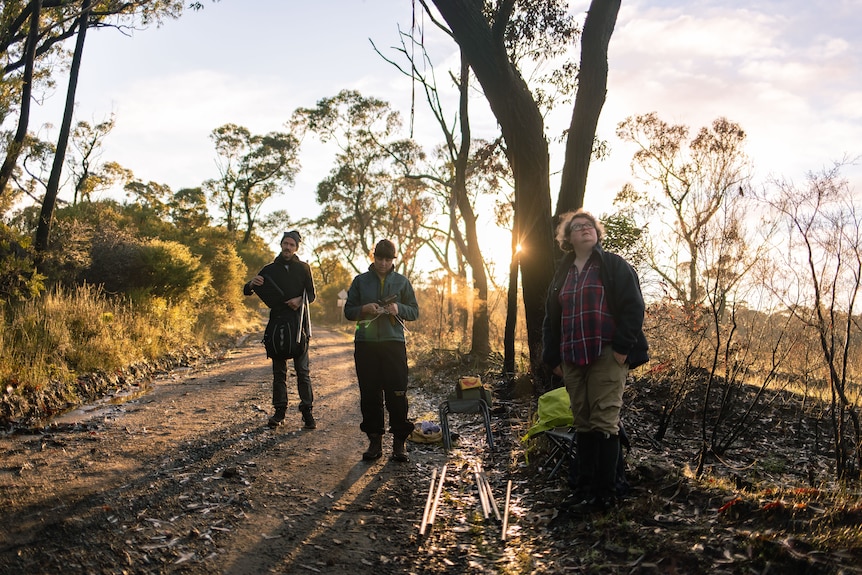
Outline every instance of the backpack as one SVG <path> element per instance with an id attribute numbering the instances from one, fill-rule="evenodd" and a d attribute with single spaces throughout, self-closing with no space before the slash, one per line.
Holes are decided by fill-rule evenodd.
<path id="1" fill-rule="evenodd" d="M 307 332 L 300 325 L 300 314 L 298 310 L 285 309 L 274 312 L 265 330 L 263 340 L 268 358 L 283 360 L 293 359 L 304 354 L 308 348 L 308 339 Z"/>

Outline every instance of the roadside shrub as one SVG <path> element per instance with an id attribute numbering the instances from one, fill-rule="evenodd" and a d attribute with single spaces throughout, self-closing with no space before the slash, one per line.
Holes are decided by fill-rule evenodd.
<path id="1" fill-rule="evenodd" d="M 199 258 L 199 265 L 209 273 L 210 281 L 197 309 L 199 329 L 208 334 L 222 334 L 244 329 L 249 322 L 248 311 L 243 300 L 242 285 L 246 280 L 246 266 L 237 253 L 234 237 L 221 229 L 204 229 L 195 238 L 189 249 Z"/>
<path id="2" fill-rule="evenodd" d="M 84 282 L 103 286 L 107 292 L 125 294 L 137 301 L 142 301 L 150 296 L 179 300 L 198 301 L 203 297 L 210 279 L 209 272 L 200 265 L 199 259 L 193 256 L 189 248 L 176 242 L 155 239 L 141 240 L 118 234 L 110 236 L 103 236 L 94 240 L 91 250 L 91 266 L 82 274 Z"/>
<path id="3" fill-rule="evenodd" d="M 35 297 L 43 288 L 44 276 L 36 272 L 33 255 L 28 248 L 30 239 L 20 237 L 0 221 L 0 303 L 16 301 Z"/>

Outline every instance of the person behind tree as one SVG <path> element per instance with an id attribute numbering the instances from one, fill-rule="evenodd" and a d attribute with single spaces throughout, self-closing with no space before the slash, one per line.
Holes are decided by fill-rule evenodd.
<path id="1" fill-rule="evenodd" d="M 633 267 L 620 256 L 603 250 L 601 246 L 605 228 L 589 212 L 579 210 L 561 215 L 556 238 L 565 255 L 560 262 L 549 290 L 543 327 L 543 360 L 563 380 L 570 399 L 576 436 L 578 480 L 575 488 L 561 507 L 573 513 L 604 511 L 617 504 L 616 475 L 620 444 L 619 429 L 624 387 L 629 370 L 648 361 L 648 346 L 643 330 L 645 306 L 638 278 Z"/>
<path id="2" fill-rule="evenodd" d="M 282 251 L 273 262 L 265 266 L 260 272 L 244 285 L 243 291 L 244 295 L 251 295 L 267 282 L 273 282 L 277 288 L 273 288 L 278 297 L 273 300 L 271 296 L 264 300 L 270 308 L 268 331 L 271 324 L 283 314 L 301 314 L 303 318 L 301 329 L 305 329 L 309 326 L 307 305 L 315 300 L 315 289 L 309 265 L 298 258 L 296 254 L 302 237 L 297 230 L 285 232 L 280 243 Z M 298 408 L 302 415 L 305 429 L 316 429 L 316 422 L 312 414 L 313 404 L 313 394 L 307 346 L 301 354 L 293 358 L 293 365 L 297 381 L 297 388 L 300 399 Z M 274 429 L 283 423 L 288 405 L 287 384 L 287 360 L 269 356 L 272 360 L 273 384 L 272 400 L 274 413 L 268 420 L 268 425 Z"/>
<path id="3" fill-rule="evenodd" d="M 370 443 L 362 458 L 367 461 L 382 457 L 382 439 L 385 431 L 384 408 L 389 413 L 389 429 L 393 436 L 393 460 L 408 461 L 405 442 L 414 428 L 413 422 L 408 419 L 408 400 L 407 396 L 408 370 L 404 322 L 416 320 L 420 314 L 412 285 L 406 277 L 394 271 L 396 247 L 389 239 L 382 239 L 375 246 L 372 263 L 367 271 L 356 276 L 350 286 L 344 308 L 345 318 L 356 322 L 354 345 L 355 368 L 359 385 L 362 419 L 360 430 L 366 434 Z"/>

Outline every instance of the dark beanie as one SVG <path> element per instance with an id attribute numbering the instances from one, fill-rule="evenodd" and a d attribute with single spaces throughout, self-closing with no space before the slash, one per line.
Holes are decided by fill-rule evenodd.
<path id="1" fill-rule="evenodd" d="M 374 256 L 383 258 L 394 259 L 396 256 L 396 250 L 394 245 L 391 241 L 387 239 L 383 239 L 378 242 L 375 247 L 374 252 Z"/>
<path id="2" fill-rule="evenodd" d="M 301 241 L 301 236 L 299 232 L 295 230 L 285 232 L 281 240 L 283 242 L 285 238 L 289 237 L 295 240 L 296 244 L 299 245 Z"/>

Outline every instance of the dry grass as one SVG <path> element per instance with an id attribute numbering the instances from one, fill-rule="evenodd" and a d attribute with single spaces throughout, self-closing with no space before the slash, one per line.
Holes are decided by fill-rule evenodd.
<path id="1" fill-rule="evenodd" d="M 163 357 L 217 338 L 226 332 L 216 333 L 198 318 L 210 317 L 211 313 L 185 302 L 171 302 L 162 298 L 149 298 L 133 305 L 123 298 L 109 296 L 94 286 L 85 285 L 72 288 L 58 288 L 6 311 L 0 317 L 0 349 L 5 350 L 0 359 L 0 392 L 4 406 L 43 402 L 45 411 L 56 409 L 58 403 L 74 403 L 82 399 L 79 395 L 79 379 L 84 375 L 121 373 L 132 366 L 153 362 Z M 234 318 L 233 323 L 222 323 L 219 327 L 224 331 L 226 325 L 249 328 L 248 319 Z M 10 409 L 3 409 L 0 416 L 11 417 Z"/>

